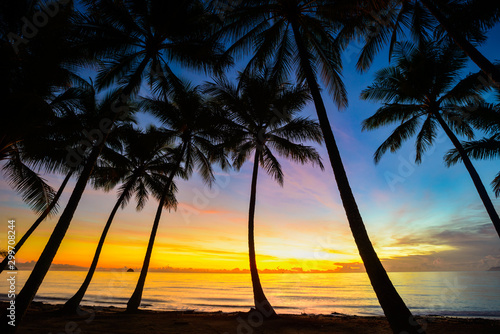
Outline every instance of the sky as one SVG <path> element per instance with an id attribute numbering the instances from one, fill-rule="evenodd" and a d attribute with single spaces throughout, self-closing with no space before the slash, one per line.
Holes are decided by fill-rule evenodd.
<path id="1" fill-rule="evenodd" d="M 493 266 L 500 266 L 500 242 L 463 164 L 447 168 L 443 162 L 443 155 L 453 146 L 442 131 L 434 147 L 428 151 L 422 164 L 414 165 L 414 141 L 409 141 L 395 154 L 387 153 L 377 166 L 373 161 L 373 153 L 394 127 L 368 132 L 361 132 L 361 121 L 372 115 L 380 105 L 358 99 L 360 92 L 372 82 L 375 70 L 388 65 L 387 49 L 380 52 L 370 70 L 362 75 L 354 67 L 359 47 L 354 44 L 345 52 L 343 77 L 349 96 L 349 107 L 338 112 L 328 95 L 323 93 L 332 126 L 352 188 L 372 242 L 386 269 L 392 271 L 486 270 Z M 343 271 L 362 271 L 361 260 L 350 231 L 324 147 L 315 144 L 325 163 L 325 171 L 308 165 L 302 166 L 281 159 L 286 182 L 282 188 L 261 170 L 258 179 L 255 235 L 258 269 L 289 269 Z M 247 226 L 252 162 L 248 161 L 239 172 L 217 172 L 217 182 L 209 189 L 195 173 L 189 181 L 178 181 L 178 210 L 163 213 L 151 261 L 151 267 L 223 269 L 248 269 Z M 115 190 L 105 194 L 88 186 L 53 263 L 89 267 L 102 229 L 117 198 Z M 99 263 L 100 268 L 141 267 L 157 204 L 151 198 L 142 212 L 136 212 L 133 204 L 118 212 L 108 235 Z M 6 249 L 8 219 L 15 219 L 18 239 L 37 218 L 1 177 L 0 182 L 0 249 Z M 56 216 L 43 222 L 15 257 L 18 263 L 36 261 L 58 220 Z M 494 197 L 489 184 L 499 170 L 498 161 L 474 161 L 475 165 L 496 207 L 500 211 L 500 201 Z M 498 60 L 500 27 L 496 25 L 480 50 L 490 60 Z M 211 78 L 183 71 L 179 75 L 198 84 Z M 43 175 L 56 190 L 64 178 L 60 175 Z M 73 179 L 65 189 L 61 203 L 61 213 L 75 183 Z M 302 114 L 314 117 L 314 105 L 307 105 Z M 463 74 L 479 71 L 472 62 Z M 152 117 L 140 116 L 141 126 L 152 121 Z"/>

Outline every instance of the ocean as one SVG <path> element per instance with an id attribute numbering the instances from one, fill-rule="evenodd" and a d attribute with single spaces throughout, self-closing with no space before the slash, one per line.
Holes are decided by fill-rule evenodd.
<path id="1" fill-rule="evenodd" d="M 393 272 L 389 275 L 406 304 L 415 315 L 436 315 L 461 317 L 500 318 L 500 272 Z M 366 274 L 362 273 L 316 273 L 306 274 L 292 273 L 273 274 L 260 274 L 262 284 L 268 299 L 278 313 L 295 314 L 330 314 L 335 313 L 366 316 L 383 314 Z M 146 282 L 141 307 L 145 309 L 164 310 L 191 310 L 212 312 L 248 311 L 253 305 L 252 288 L 249 274 L 187 273 L 150 272 Z M 84 305 L 125 307 L 138 279 L 139 273 L 115 272 L 97 272 L 83 300 Z M 34 300 L 54 304 L 63 303 L 75 293 L 84 279 L 86 272 L 74 271 L 49 271 Z M 7 272 L 0 274 L 0 300 L 7 300 Z M 16 278 L 16 291 L 19 292 L 30 272 L 18 271 Z"/>

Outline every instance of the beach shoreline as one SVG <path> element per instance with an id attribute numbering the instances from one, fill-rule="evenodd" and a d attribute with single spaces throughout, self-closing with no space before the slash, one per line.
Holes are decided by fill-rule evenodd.
<path id="1" fill-rule="evenodd" d="M 232 334 L 263 333 L 296 333 L 305 334 L 328 333 L 391 333 L 388 323 L 384 317 L 372 316 L 373 317 L 337 314 L 325 315 L 307 314 L 293 315 L 289 314 L 281 315 L 276 319 L 264 321 L 252 312 L 235 312 L 231 313 L 215 312 L 197 312 L 192 310 L 180 311 L 164 311 L 142 310 L 137 313 L 131 314 L 126 313 L 124 308 L 112 307 L 84 307 L 81 315 L 62 315 L 57 312 L 62 305 L 34 302 L 28 311 L 17 333 L 50 333 L 54 334 L 63 333 L 108 333 L 127 334 L 147 332 L 152 333 L 217 333 Z M 493 320 L 481 318 L 463 318 L 432 316 L 417 317 L 417 321 L 424 326 L 428 333 L 500 333 L 500 320 Z M 0 303 L 3 310 L 7 307 L 7 303 Z"/>

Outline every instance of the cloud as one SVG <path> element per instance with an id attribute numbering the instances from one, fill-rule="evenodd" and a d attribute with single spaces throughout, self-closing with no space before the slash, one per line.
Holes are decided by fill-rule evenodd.
<path id="1" fill-rule="evenodd" d="M 429 253 L 411 254 L 407 256 L 393 256 L 383 260 L 388 270 L 488 270 L 490 267 L 500 265 L 500 247 L 498 238 L 492 224 L 477 216 L 454 216 L 450 222 L 442 225 L 431 227 L 416 233 L 394 237 L 395 241 L 394 245 L 403 249 L 424 249 L 428 245 Z"/>
<path id="2" fill-rule="evenodd" d="M 333 264 L 339 267 L 334 270 L 334 272 L 364 272 L 365 270 L 364 264 L 359 262 L 351 262 L 345 263 L 337 262 Z"/>

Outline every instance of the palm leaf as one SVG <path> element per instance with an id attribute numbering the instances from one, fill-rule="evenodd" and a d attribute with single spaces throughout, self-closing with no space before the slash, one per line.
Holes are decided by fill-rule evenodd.
<path id="1" fill-rule="evenodd" d="M 492 159 L 500 157 L 500 138 L 497 136 L 492 136 L 494 137 L 480 139 L 480 140 L 464 142 L 461 143 L 467 156 L 473 159 Z M 454 165 L 462 160 L 461 156 L 456 148 L 449 151 L 445 156 L 445 161 L 448 166 Z"/>
<path id="2" fill-rule="evenodd" d="M 499 172 L 491 183 L 492 186 L 495 193 L 495 196 L 498 197 L 500 196 L 500 172 Z"/>
<path id="3" fill-rule="evenodd" d="M 276 181 L 277 181 L 280 186 L 283 186 L 284 182 L 284 175 L 281 166 L 279 162 L 269 149 L 268 147 L 264 147 L 261 154 L 260 159 L 260 165 L 264 168 L 268 175 L 269 175 Z"/>
<path id="4" fill-rule="evenodd" d="M 393 153 L 397 151 L 401 146 L 404 141 L 408 139 L 415 134 L 420 123 L 420 117 L 415 116 L 398 126 L 391 134 L 379 147 L 376 151 L 374 155 L 374 160 L 377 164 L 381 159 L 383 154 L 388 150 L 389 150 Z"/>
<path id="5" fill-rule="evenodd" d="M 49 186 L 43 178 L 23 163 L 16 150 L 10 153 L 10 158 L 6 164 L 2 168 L 9 184 L 12 188 L 22 196 L 24 202 L 30 206 L 37 214 L 40 214 L 46 210 L 55 198 L 55 192 L 53 188 Z M 50 213 L 51 214 L 57 213 L 58 205 L 56 204 Z"/>
<path id="6" fill-rule="evenodd" d="M 421 163 L 423 155 L 426 151 L 433 143 L 436 137 L 436 128 L 435 119 L 429 115 L 424 122 L 420 131 L 417 136 L 415 146 L 416 150 L 416 154 L 415 163 Z"/>
<path id="7" fill-rule="evenodd" d="M 323 137 L 322 132 L 317 122 L 306 118 L 299 117 L 291 120 L 281 127 L 270 131 L 275 137 L 281 137 L 285 139 L 295 141 L 302 142 L 310 140 L 316 142 L 320 144 L 323 142 Z"/>

